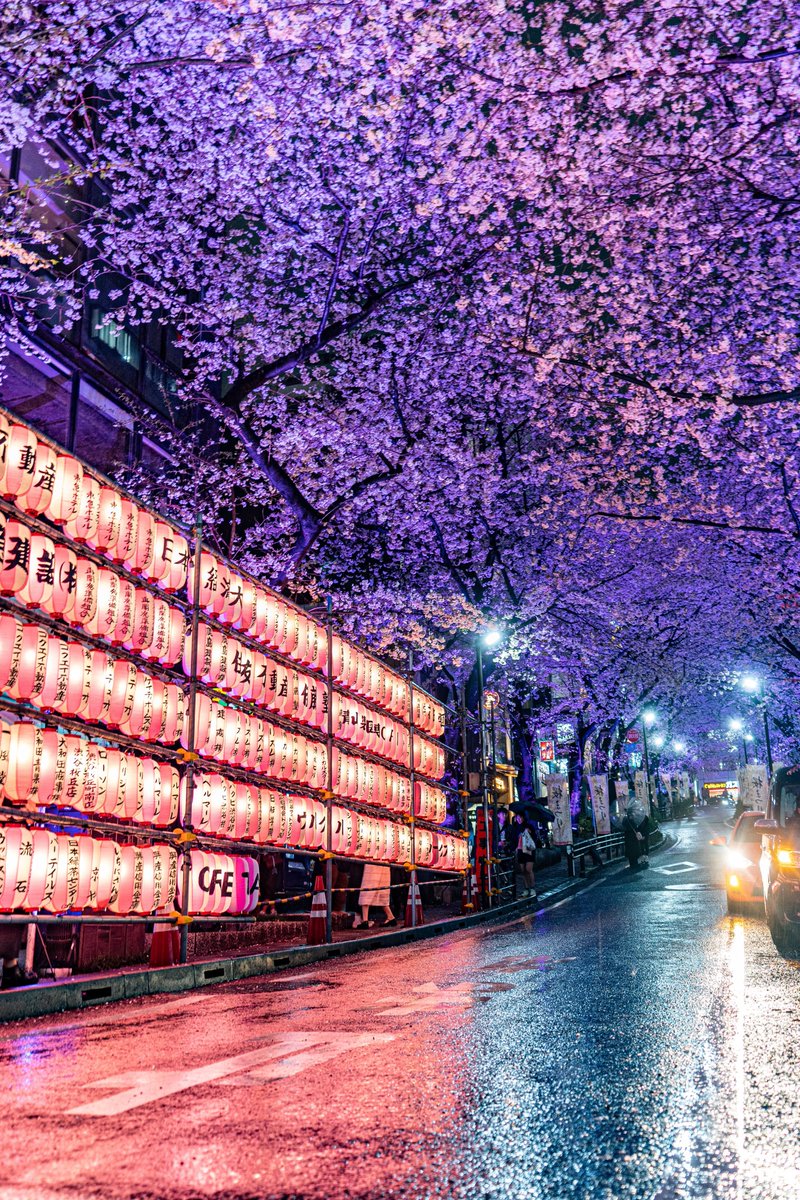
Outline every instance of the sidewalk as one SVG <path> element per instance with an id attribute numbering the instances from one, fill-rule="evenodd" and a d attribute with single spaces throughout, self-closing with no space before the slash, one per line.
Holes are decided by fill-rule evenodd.
<path id="1" fill-rule="evenodd" d="M 24 1019 L 150 995 L 178 993 L 218 983 L 259 976 L 332 958 L 411 943 L 482 924 L 507 920 L 519 914 L 540 912 L 589 886 L 600 873 L 615 874 L 628 867 L 623 858 L 602 866 L 587 868 L 586 875 L 573 879 L 567 878 L 564 861 L 537 872 L 538 897 L 518 899 L 489 910 L 461 916 L 441 916 L 434 910 L 427 911 L 425 924 L 415 928 L 400 927 L 383 933 L 378 930 L 337 930 L 332 945 L 306 946 L 298 937 L 282 943 L 265 942 L 266 950 L 233 957 L 208 957 L 175 967 L 155 968 L 132 966 L 105 973 L 71 977 L 67 980 L 49 981 L 0 993 L 0 1022 Z M 658 853 L 673 844 L 675 839 L 666 835 L 652 853 Z"/>

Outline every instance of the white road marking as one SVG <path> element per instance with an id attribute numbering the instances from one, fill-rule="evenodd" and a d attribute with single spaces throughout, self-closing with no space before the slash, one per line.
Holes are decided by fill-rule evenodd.
<path id="1" fill-rule="evenodd" d="M 684 861 L 661 867 L 652 868 L 655 872 L 669 875 L 673 875 L 701 869 L 699 864 L 685 860 Z"/>
<path id="2" fill-rule="evenodd" d="M 364 1033 L 289 1032 L 280 1035 L 267 1046 L 194 1068 L 169 1070 L 131 1071 L 89 1083 L 87 1087 L 117 1089 L 114 1093 L 102 1099 L 70 1109 L 68 1115 L 110 1117 L 192 1088 L 251 1072 L 272 1062 L 274 1066 L 261 1077 L 263 1082 L 287 1077 L 345 1052 L 365 1046 L 386 1044 L 394 1039 L 394 1035 L 379 1033 Z M 288 1057 L 300 1051 L 295 1060 Z"/>
<path id="3" fill-rule="evenodd" d="M 374 1007 L 394 1001 L 393 1007 L 384 1009 L 379 1009 L 377 1015 L 384 1017 L 396 1017 L 437 1010 L 443 1007 L 470 1007 L 478 1000 L 487 1000 L 490 994 L 514 989 L 512 984 L 489 981 L 478 981 L 474 982 L 463 982 L 443 988 L 432 982 L 412 989 L 417 998 L 386 996 L 376 1003 Z"/>

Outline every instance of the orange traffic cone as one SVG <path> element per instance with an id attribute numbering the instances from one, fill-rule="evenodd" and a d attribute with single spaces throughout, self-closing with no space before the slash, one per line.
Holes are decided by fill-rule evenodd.
<path id="1" fill-rule="evenodd" d="M 415 876 L 409 886 L 407 902 L 405 914 L 405 926 L 410 927 L 415 923 L 418 927 L 424 923 L 419 886 Z M 416 920 L 412 916 L 412 912 L 416 910 Z"/>
<path id="2" fill-rule="evenodd" d="M 153 934 L 150 948 L 149 963 L 150 967 L 162 967 L 175 965 L 179 960 L 180 933 L 173 923 L 155 921 L 153 929 Z M 160 910 L 162 916 L 166 914 L 167 908 Z"/>
<path id="3" fill-rule="evenodd" d="M 318 875 L 315 881 L 307 937 L 307 945 L 317 945 L 324 944 L 326 940 L 327 902 L 325 890 L 325 883 L 322 875 Z"/>

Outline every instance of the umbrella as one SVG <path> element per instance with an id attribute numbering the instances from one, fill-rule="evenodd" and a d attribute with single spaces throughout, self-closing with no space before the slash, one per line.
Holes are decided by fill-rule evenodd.
<path id="1" fill-rule="evenodd" d="M 551 810 L 536 802 L 530 801 L 515 801 L 509 807 L 512 812 L 518 813 L 544 823 L 550 823 L 555 821 L 555 815 Z"/>

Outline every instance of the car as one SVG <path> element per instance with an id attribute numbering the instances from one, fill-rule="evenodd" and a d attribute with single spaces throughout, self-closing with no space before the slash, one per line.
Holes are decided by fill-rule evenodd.
<path id="1" fill-rule="evenodd" d="M 735 823 L 729 839 L 714 838 L 712 844 L 727 846 L 725 869 L 725 881 L 728 912 L 733 913 L 751 910 L 756 907 L 763 908 L 763 896 L 760 863 L 762 848 L 761 835 L 755 826 L 766 816 L 764 812 L 748 810 L 742 813 Z"/>
<path id="2" fill-rule="evenodd" d="M 762 839 L 762 850 L 760 864 L 766 916 L 771 936 L 777 950 L 788 957 L 800 957 L 800 820 L 795 814 L 800 801 L 800 765 L 778 769 L 774 774 L 765 817 L 756 823 L 756 828 Z"/>

